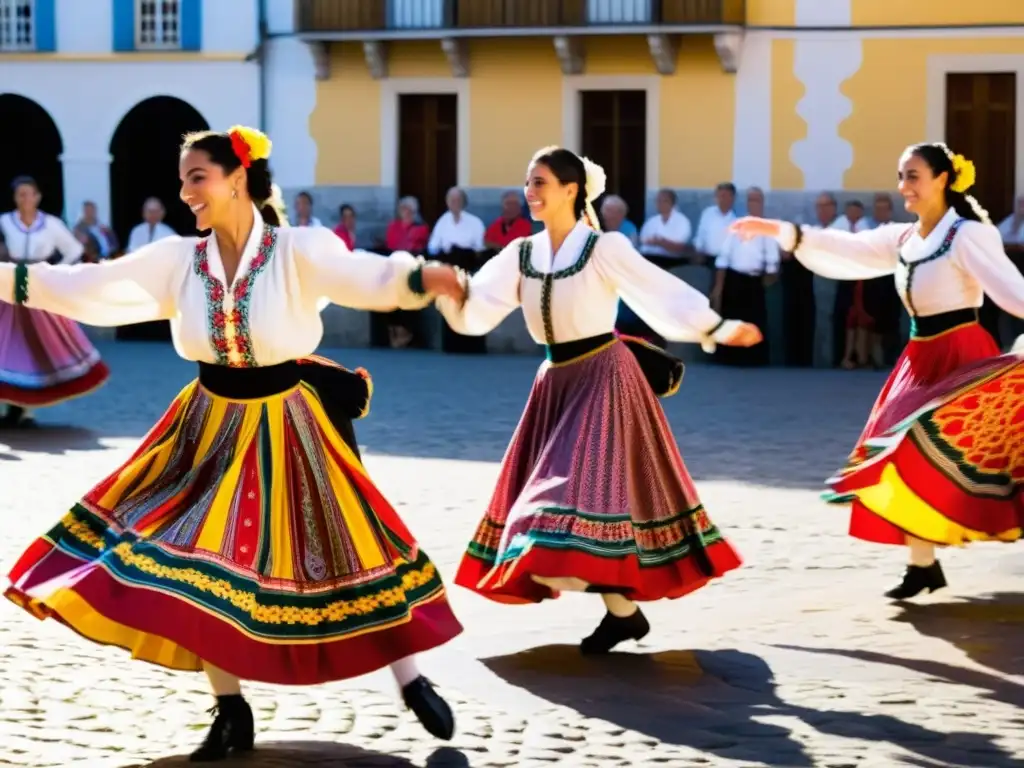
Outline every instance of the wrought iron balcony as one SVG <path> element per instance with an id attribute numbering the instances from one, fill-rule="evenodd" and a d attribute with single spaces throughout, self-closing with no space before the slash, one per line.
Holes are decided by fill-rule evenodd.
<path id="1" fill-rule="evenodd" d="M 725 27 L 742 27 L 745 21 L 745 0 L 298 0 L 296 30 L 302 37 L 325 39 L 390 39 L 408 37 L 499 36 L 541 34 L 586 34 L 671 32 L 699 28 L 711 31 Z"/>

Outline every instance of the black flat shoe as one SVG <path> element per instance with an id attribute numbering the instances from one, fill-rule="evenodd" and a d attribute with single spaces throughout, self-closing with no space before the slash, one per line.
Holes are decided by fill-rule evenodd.
<path id="1" fill-rule="evenodd" d="M 948 586 L 939 561 L 935 561 L 931 566 L 907 566 L 901 582 L 884 593 L 885 597 L 895 600 L 905 600 L 916 596 L 923 592 L 931 593 Z"/>
<path id="2" fill-rule="evenodd" d="M 609 612 L 604 617 L 594 632 L 580 643 L 580 652 L 587 655 L 596 654 L 606 654 L 621 642 L 629 640 L 640 640 L 650 632 L 650 624 L 638 607 L 636 612 L 628 617 L 617 617 Z"/>
<path id="3" fill-rule="evenodd" d="M 406 706 L 412 711 L 428 733 L 441 740 L 450 740 L 454 734 L 455 728 L 454 716 L 450 707 L 425 677 L 420 676 L 402 688 L 402 698 Z"/>
<path id="4" fill-rule="evenodd" d="M 218 697 L 218 703 L 211 711 L 216 717 L 202 745 L 190 755 L 190 762 L 213 762 L 222 760 L 233 754 L 251 751 L 254 746 L 254 721 L 251 709 L 241 695 Z"/>

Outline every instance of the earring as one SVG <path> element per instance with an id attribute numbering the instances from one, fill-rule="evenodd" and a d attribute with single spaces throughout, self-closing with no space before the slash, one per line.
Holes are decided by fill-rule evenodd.
<path id="1" fill-rule="evenodd" d="M 236 189 L 232 189 L 232 193 L 231 195 L 233 199 L 237 199 L 237 191 Z"/>

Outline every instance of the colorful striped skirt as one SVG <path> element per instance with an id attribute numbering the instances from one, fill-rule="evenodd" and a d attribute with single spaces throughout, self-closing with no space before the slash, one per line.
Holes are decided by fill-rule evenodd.
<path id="1" fill-rule="evenodd" d="M 200 378 L 183 389 L 131 458 L 78 502 L 55 527 L 31 545 L 12 569 L 7 597 L 39 618 L 55 618 L 92 641 L 122 647 L 137 658 L 175 670 L 200 670 L 204 660 L 244 679 L 283 684 L 313 684 L 359 676 L 452 639 L 463 630 L 449 607 L 439 573 L 369 477 L 356 454 L 330 418 L 345 419 L 346 409 L 337 396 L 348 372 L 315 360 L 249 369 L 200 365 Z"/>
<path id="2" fill-rule="evenodd" d="M 79 325 L 73 321 L 44 311 L 0 302 L 0 401 L 22 407 L 31 408 L 47 406 L 87 394 L 103 385 L 109 377 L 109 370 Z"/>
<path id="3" fill-rule="evenodd" d="M 541 365 L 520 422 L 504 457 L 497 487 L 457 572 L 456 583 L 500 603 L 536 602 L 559 595 L 532 578 L 576 578 L 592 586 L 644 601 L 681 597 L 740 565 L 739 557 L 703 509 L 659 403 L 633 355 L 623 342 L 600 336 L 594 345 L 588 339 L 549 347 L 549 360 Z"/>
<path id="4" fill-rule="evenodd" d="M 996 343 L 977 321 L 976 310 L 964 310 L 915 320 L 916 331 L 876 401 L 868 423 L 845 467 L 829 480 L 828 501 L 851 504 L 850 535 L 864 540 L 887 544 L 904 544 L 908 535 L 940 545 L 959 545 L 978 540 L 1014 540 L 1020 536 L 1022 505 L 1019 490 L 1024 474 L 1024 383 L 1017 356 L 1000 357 Z"/>

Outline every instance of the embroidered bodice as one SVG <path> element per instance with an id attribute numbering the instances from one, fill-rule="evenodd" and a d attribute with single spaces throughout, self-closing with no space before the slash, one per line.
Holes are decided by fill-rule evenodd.
<path id="1" fill-rule="evenodd" d="M 446 297 L 437 298 L 437 307 L 454 330 L 467 335 L 483 335 L 496 328 L 506 316 L 521 305 L 531 337 L 540 344 L 562 343 L 613 332 L 620 295 L 655 331 L 672 340 L 696 342 L 705 340 L 707 333 L 718 328 L 714 338 L 721 341 L 735 331 L 735 322 L 721 324 L 721 317 L 710 308 L 708 298 L 678 278 L 645 260 L 622 233 L 614 232 L 598 234 L 581 222 L 575 227 L 555 254 L 546 231 L 510 243 L 471 278 L 467 300 L 461 307 Z"/>
<path id="2" fill-rule="evenodd" d="M 258 213 L 233 281 L 228 285 L 215 238 L 173 236 L 153 243 L 119 259 L 98 264 L 61 265 L 35 264 L 29 270 L 26 305 L 60 314 L 89 325 L 110 326 L 164 319 L 170 320 L 175 348 L 184 359 L 237 366 L 273 365 L 310 354 L 319 346 L 323 331 L 320 311 L 327 301 L 359 309 L 386 311 L 397 308 L 418 309 L 428 304 L 432 297 L 411 292 L 407 279 L 420 262 L 408 253 L 398 251 L 389 258 L 350 249 L 326 227 L 278 228 L 265 225 Z M 14 292 L 14 264 L 0 264 L 0 299 L 10 300 Z"/>
<path id="3" fill-rule="evenodd" d="M 62 263 L 69 264 L 79 261 L 84 250 L 83 246 L 60 219 L 54 216 L 39 212 L 31 226 L 26 226 L 15 211 L 0 215 L 0 230 L 11 261 L 24 261 L 28 263 L 42 262 L 51 258 L 55 252 L 61 257 Z"/>
<path id="4" fill-rule="evenodd" d="M 894 274 L 897 291 L 911 316 L 930 316 L 960 309 L 979 308 L 986 293 L 1006 312 L 1024 318 L 1024 278 L 1006 255 L 998 230 L 993 225 L 961 219 L 951 208 L 931 233 L 923 239 L 914 225 L 889 224 L 854 234 L 834 229 L 802 229 L 800 244 L 795 253 L 796 258 L 815 274 L 834 280 L 860 280 Z M 791 250 L 797 237 L 793 225 L 786 225 L 778 238 L 783 249 Z"/>

